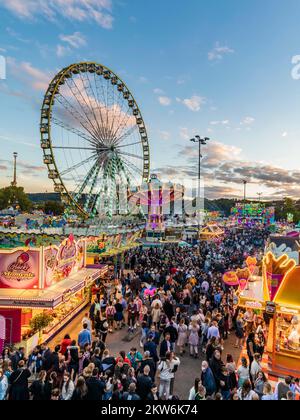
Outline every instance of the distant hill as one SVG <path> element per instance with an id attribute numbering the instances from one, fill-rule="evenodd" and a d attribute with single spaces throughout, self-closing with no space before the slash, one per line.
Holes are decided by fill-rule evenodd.
<path id="1" fill-rule="evenodd" d="M 60 194 L 54 193 L 30 193 L 28 194 L 27 194 L 29 199 L 34 203 L 44 203 L 48 201 L 52 201 L 59 202 L 61 201 Z"/>

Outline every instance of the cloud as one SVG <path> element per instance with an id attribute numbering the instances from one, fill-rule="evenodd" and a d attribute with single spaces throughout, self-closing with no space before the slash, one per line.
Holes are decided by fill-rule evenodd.
<path id="1" fill-rule="evenodd" d="M 155 88 L 153 91 L 154 93 L 160 95 L 164 95 L 165 93 L 162 89 L 158 88 Z"/>
<path id="2" fill-rule="evenodd" d="M 240 125 L 251 125 L 255 122 L 255 118 L 251 117 L 252 116 L 248 116 L 244 118 L 240 123 Z"/>
<path id="3" fill-rule="evenodd" d="M 144 84 L 148 83 L 148 79 L 144 76 L 140 76 L 138 80 L 140 83 Z"/>
<path id="4" fill-rule="evenodd" d="M 180 98 L 176 98 L 176 101 L 179 102 L 183 103 L 188 109 L 194 112 L 197 112 L 201 110 L 202 104 L 203 106 L 206 102 L 206 98 L 196 95 L 195 95 L 190 98 L 188 98 L 181 100 Z"/>
<path id="5" fill-rule="evenodd" d="M 165 96 L 160 96 L 158 99 L 159 103 L 163 106 L 170 106 L 172 102 L 172 101 L 169 97 Z"/>
<path id="6" fill-rule="evenodd" d="M 211 121 L 210 124 L 211 125 L 215 126 L 220 125 L 227 125 L 229 124 L 229 120 L 223 120 L 221 121 Z"/>
<path id="7" fill-rule="evenodd" d="M 60 40 L 70 45 L 71 47 L 76 49 L 86 45 L 87 43 L 85 36 L 79 32 L 74 32 L 73 34 L 69 35 L 64 35 L 62 34 L 59 36 Z"/>
<path id="8" fill-rule="evenodd" d="M 179 133 L 181 138 L 184 140 L 190 140 L 192 136 L 189 133 L 189 129 L 185 127 L 180 127 L 180 133 Z"/>
<path id="9" fill-rule="evenodd" d="M 56 52 L 57 56 L 60 57 L 60 58 L 68 55 L 71 54 L 72 51 L 70 47 L 61 45 L 59 45 L 61 44 L 57 45 Z"/>
<path id="10" fill-rule="evenodd" d="M 282 134 L 282 137 L 287 137 L 288 136 L 288 132 L 284 131 Z"/>
<path id="11" fill-rule="evenodd" d="M 40 91 L 45 91 L 48 87 L 51 77 L 47 71 L 43 71 L 35 67 L 29 62 L 18 62 L 13 58 L 9 57 L 7 60 L 8 65 L 12 74 L 20 80 L 24 81 L 29 84 L 29 86 L 35 90 Z"/>
<path id="12" fill-rule="evenodd" d="M 222 60 L 225 55 L 231 54 L 235 53 L 235 51 L 227 46 L 223 46 L 218 42 L 216 42 L 215 46 L 208 54 L 208 59 L 211 61 L 218 61 Z"/>
<path id="13" fill-rule="evenodd" d="M 170 132 L 166 131 L 159 131 L 159 134 L 161 138 L 162 139 L 166 141 L 170 139 L 171 135 Z"/>
<path id="14" fill-rule="evenodd" d="M 44 172 L 46 171 L 46 167 L 44 166 L 33 165 L 30 163 L 20 160 L 18 160 L 17 164 L 17 168 L 22 170 L 18 172 L 31 173 L 35 173 Z M 0 159 L 0 164 L 5 164 L 3 165 L 8 166 L 8 168 L 13 166 L 12 159 L 11 161 L 2 159 Z"/>
<path id="15" fill-rule="evenodd" d="M 25 0 L 0 0 L 0 6 L 4 7 L 22 20 L 32 20 L 41 17 L 50 21 L 54 21 L 62 17 L 77 22 L 93 22 L 106 29 L 112 29 L 114 19 L 112 15 L 112 0 Z"/>
<path id="16" fill-rule="evenodd" d="M 242 149 L 235 146 L 223 144 L 219 142 L 211 141 L 204 147 L 202 152 L 204 156 L 201 163 L 201 171 L 206 183 L 206 196 L 210 196 L 210 198 L 231 197 L 240 197 L 242 180 L 246 179 L 253 188 L 264 188 L 264 195 L 270 198 L 281 198 L 285 196 L 289 196 L 299 199 L 300 191 L 300 171 L 281 168 L 268 163 L 242 160 Z M 177 164 L 155 169 L 161 176 L 178 182 L 182 179 L 197 178 L 198 148 L 190 144 L 180 148 L 178 154 L 178 159 L 185 158 L 186 164 Z M 185 129 L 186 137 L 189 138 L 187 129 Z"/>

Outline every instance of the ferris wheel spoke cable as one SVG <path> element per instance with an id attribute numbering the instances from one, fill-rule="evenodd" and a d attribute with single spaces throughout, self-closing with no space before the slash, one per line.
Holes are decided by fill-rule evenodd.
<path id="1" fill-rule="evenodd" d="M 119 137 L 116 139 L 115 144 L 117 146 L 119 146 L 123 141 L 124 140 L 131 136 L 137 129 L 137 126 L 135 125 L 131 127 L 124 133 Z"/>
<path id="2" fill-rule="evenodd" d="M 129 105 L 127 101 L 127 107 L 126 111 L 124 110 L 122 119 L 121 119 L 119 124 L 114 133 L 114 138 L 117 139 L 121 135 L 122 137 L 122 131 L 121 133 L 120 130 L 123 130 L 128 127 L 128 122 L 131 117 L 133 117 L 133 115 L 130 115 L 131 107 L 130 109 Z M 119 135 L 119 131 L 120 133 Z"/>
<path id="3" fill-rule="evenodd" d="M 105 141 L 103 134 L 104 134 L 103 131 L 99 125 L 98 120 L 98 119 L 95 113 L 95 109 L 92 103 L 92 99 L 91 97 L 92 95 L 94 101 L 96 99 L 93 91 L 91 85 L 90 80 L 88 75 L 86 75 L 86 79 L 83 78 L 81 73 L 80 72 L 80 77 L 82 81 L 90 106 L 90 108 L 92 112 L 96 123 L 99 136 L 103 143 L 104 139 Z M 90 91 L 86 84 L 85 84 L 87 81 L 90 87 Z"/>
<path id="4" fill-rule="evenodd" d="M 71 87 L 69 84 L 67 79 L 67 82 L 66 82 L 69 88 L 77 102 L 79 106 L 79 107 L 83 112 L 90 126 L 90 130 L 93 132 L 94 136 L 98 141 L 99 142 L 101 141 L 101 137 L 99 137 L 99 133 L 92 122 L 90 118 L 90 112 L 86 112 L 88 111 L 86 110 L 91 111 L 89 106 L 86 101 L 86 100 L 82 94 L 81 90 L 78 87 L 78 86 L 73 79 L 71 79 L 72 85 Z M 82 101 L 80 101 L 79 97 L 81 97 Z M 84 104 L 82 102 L 83 100 Z M 75 85 L 75 90 L 74 88 Z"/>
<path id="5" fill-rule="evenodd" d="M 119 148 L 123 148 L 132 146 L 136 145 L 140 145 L 142 143 L 139 141 L 129 144 L 121 145 L 117 145 L 116 147 L 117 151 Z"/>
<path id="6" fill-rule="evenodd" d="M 95 97 L 97 101 L 99 109 L 99 111 L 101 122 L 103 128 L 103 130 L 105 126 L 104 123 L 102 113 L 102 109 L 105 108 L 102 103 L 100 99 L 98 87 L 97 83 L 97 79 L 95 73 L 94 74 L 94 78 L 96 91 L 96 95 Z"/>
<path id="7" fill-rule="evenodd" d="M 61 175 L 62 177 L 75 170 L 79 168 L 83 165 L 94 159 L 97 159 L 97 154 L 95 153 L 88 158 L 72 166 L 61 172 Z"/>
<path id="8" fill-rule="evenodd" d="M 140 156 L 135 154 L 124 152 L 118 151 L 119 154 L 124 155 L 130 157 L 137 158 L 135 159 L 143 160 L 143 157 Z"/>
<path id="9" fill-rule="evenodd" d="M 71 105 L 67 99 L 60 93 L 56 98 L 59 103 L 67 110 L 74 119 L 76 121 L 90 134 L 92 139 L 88 140 L 90 143 L 96 145 L 98 140 L 96 136 L 95 135 L 86 124 L 86 122 L 83 123 L 81 119 L 82 116 L 73 105 Z M 70 108 L 71 109 L 73 110 L 71 112 Z"/>
<path id="10" fill-rule="evenodd" d="M 58 120 L 58 119 L 53 117 L 52 120 L 53 123 L 58 126 L 72 133 L 77 135 L 83 139 L 89 141 L 87 142 L 91 142 L 95 141 L 95 139 L 91 137 L 90 137 L 83 132 L 78 129 L 74 128 L 71 127 L 62 121 Z"/>

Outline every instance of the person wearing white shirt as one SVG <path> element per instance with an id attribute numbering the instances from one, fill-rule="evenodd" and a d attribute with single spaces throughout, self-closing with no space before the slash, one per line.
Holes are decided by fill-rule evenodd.
<path id="1" fill-rule="evenodd" d="M 218 325 L 216 321 L 213 321 L 211 326 L 209 328 L 207 334 L 207 339 L 209 340 L 213 337 L 217 338 L 218 340 L 220 337 L 220 335 L 219 330 L 217 325 Z"/>
<path id="2" fill-rule="evenodd" d="M 92 331 L 92 325 L 87 313 L 85 313 L 85 315 L 83 319 L 82 320 L 82 325 L 86 324 L 88 327 L 86 328 L 90 331 Z"/>

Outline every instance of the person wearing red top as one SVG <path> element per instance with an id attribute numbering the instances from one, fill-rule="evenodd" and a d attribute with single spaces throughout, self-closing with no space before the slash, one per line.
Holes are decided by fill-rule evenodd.
<path id="1" fill-rule="evenodd" d="M 63 356 L 64 354 L 65 356 L 68 346 L 70 346 L 72 341 L 68 333 L 64 338 L 61 343 L 60 352 Z"/>
<path id="2" fill-rule="evenodd" d="M 122 360 L 124 364 L 128 364 L 131 368 L 131 361 L 126 357 L 126 353 L 124 351 L 120 351 L 119 354 L 119 355 L 116 359 L 116 363 L 117 363 L 121 360 Z"/>

